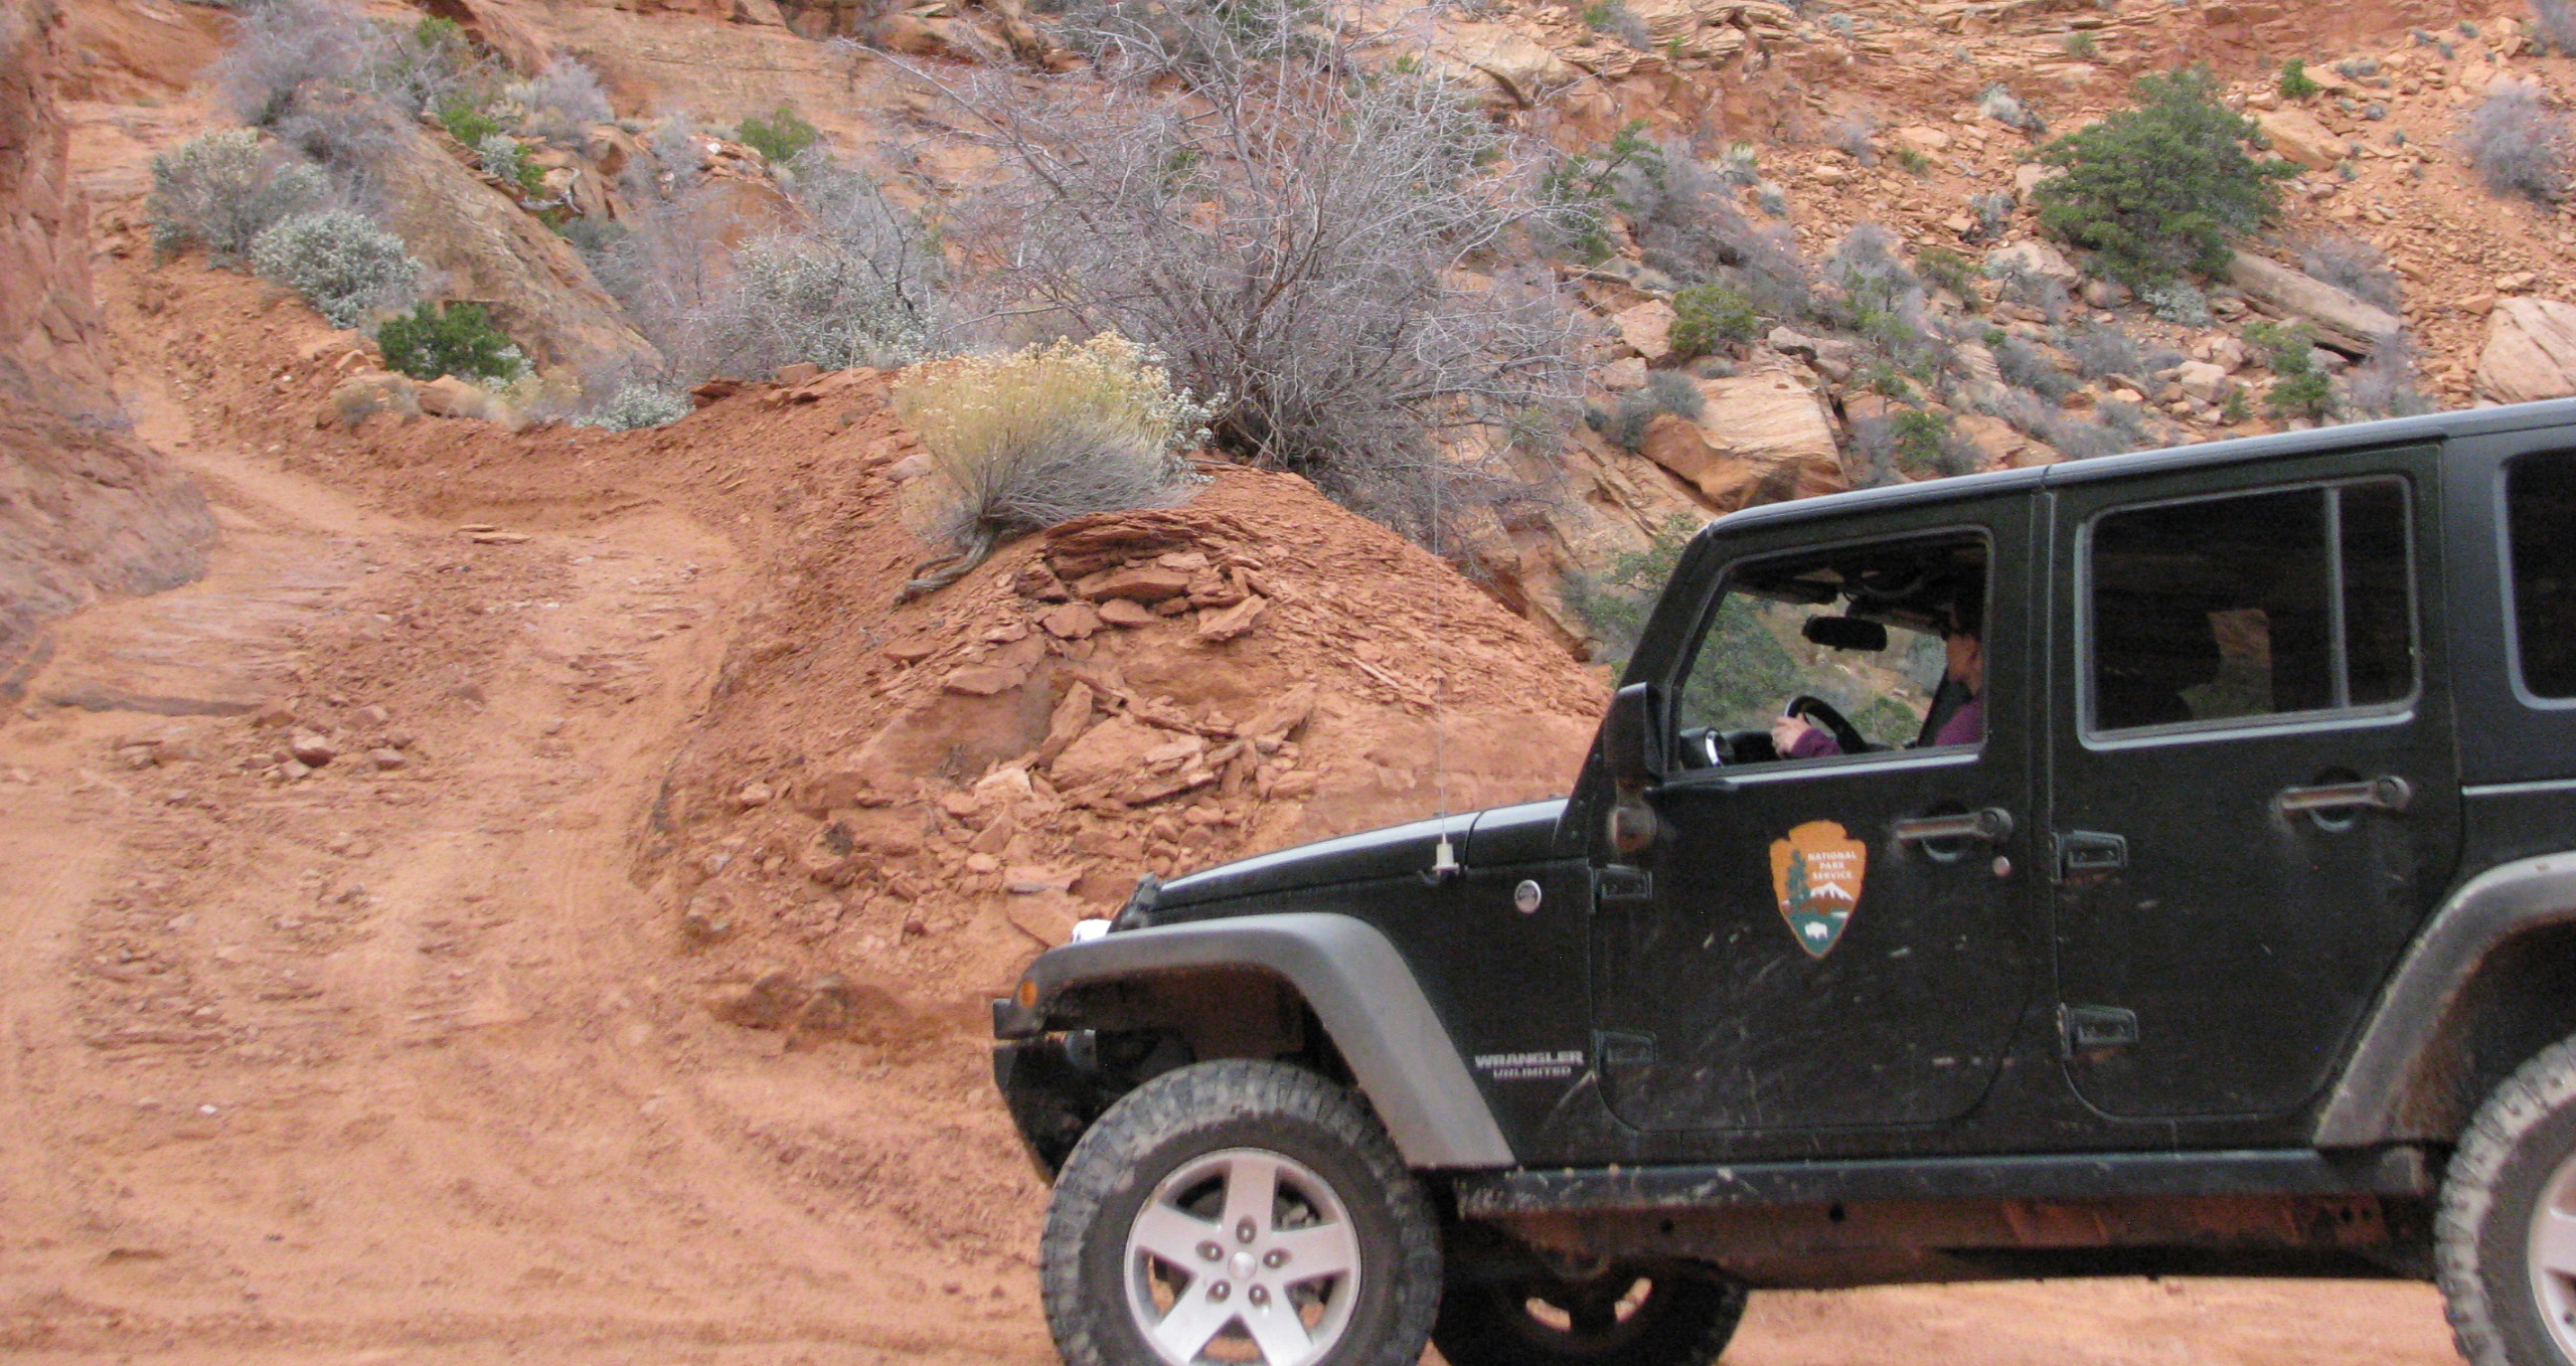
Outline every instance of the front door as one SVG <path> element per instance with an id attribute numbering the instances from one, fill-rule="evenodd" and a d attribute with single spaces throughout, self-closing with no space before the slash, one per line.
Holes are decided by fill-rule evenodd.
<path id="1" fill-rule="evenodd" d="M 2036 945 L 2024 918 L 2030 789 L 2025 615 L 2027 497 L 2013 495 L 1947 509 L 1937 528 L 1816 548 L 1812 526 L 1743 545 L 1699 615 L 1698 647 L 1670 669 L 1674 741 L 1686 765 L 1648 797 L 1660 824 L 1653 846 L 1636 856 L 1598 854 L 1594 950 L 1597 1071 L 1613 1114 L 1645 1130 L 1769 1130 L 1930 1124 L 1962 1115 L 1983 1095 L 2035 979 Z M 1829 704 L 1819 738 L 1791 737 L 1793 757 L 1778 756 L 1769 727 L 1801 695 Z M 1966 633 L 1983 676 L 1972 690 L 1942 683 L 1956 659 L 1948 638 Z"/>
<path id="2" fill-rule="evenodd" d="M 2052 811 L 2055 966 L 2071 1082 L 2097 1110 L 2122 1117 L 2281 1116 L 2302 1106 L 2330 1076 L 2349 1035 L 2452 870 L 2460 822 L 2450 721 L 2437 638 L 2424 634 L 2419 604 L 2440 599 L 2431 447 L 2160 478 L 2071 483 L 2054 495 L 2054 574 Z"/>

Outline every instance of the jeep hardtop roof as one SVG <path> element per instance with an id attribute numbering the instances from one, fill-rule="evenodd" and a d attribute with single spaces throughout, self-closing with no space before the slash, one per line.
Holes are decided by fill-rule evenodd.
<path id="1" fill-rule="evenodd" d="M 2256 463 L 2349 449 L 2416 444 L 2560 425 L 2576 426 L 2576 398 L 2461 410 L 2222 441 L 1880 487 L 1751 507 L 1712 521 L 1701 535 L 1714 536 L 1764 526 L 1834 518 L 1857 511 L 1933 505 L 2017 490 L 2025 491 L 2184 469 Z"/>

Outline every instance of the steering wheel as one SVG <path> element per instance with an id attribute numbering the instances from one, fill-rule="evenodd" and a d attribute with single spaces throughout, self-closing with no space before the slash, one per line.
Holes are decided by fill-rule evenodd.
<path id="1" fill-rule="evenodd" d="M 1804 716 L 1825 728 L 1834 738 L 1843 754 L 1855 755 L 1867 752 L 1873 748 L 1859 730 L 1830 703 L 1811 695 L 1800 695 L 1791 699 L 1784 708 L 1783 716 Z"/>

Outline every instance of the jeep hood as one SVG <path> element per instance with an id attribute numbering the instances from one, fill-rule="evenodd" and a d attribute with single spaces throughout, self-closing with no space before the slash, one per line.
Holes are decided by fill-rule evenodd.
<path id="1" fill-rule="evenodd" d="M 1548 857 L 1565 801 L 1556 799 L 1425 820 L 1316 842 L 1234 861 L 1164 882 L 1153 895 L 1157 912 L 1253 897 L 1424 874 L 1432 868 L 1439 839 L 1445 830 L 1460 863 L 1469 868 L 1528 862 Z"/>

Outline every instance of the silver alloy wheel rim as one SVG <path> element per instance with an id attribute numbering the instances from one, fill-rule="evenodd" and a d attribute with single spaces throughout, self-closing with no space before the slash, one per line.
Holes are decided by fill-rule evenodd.
<path id="1" fill-rule="evenodd" d="M 1358 1238 L 1346 1208 L 1332 1188 L 1312 1170 L 1282 1154 L 1235 1147 L 1205 1154 L 1183 1164 L 1159 1183 L 1132 1221 L 1124 1252 L 1125 1301 L 1140 1335 L 1165 1366 L 1194 1366 L 1202 1361 L 1307 1366 L 1334 1348 L 1347 1328 L 1363 1276 Z"/>
<path id="2" fill-rule="evenodd" d="M 2576 1154 L 2564 1159 L 2550 1177 L 2535 1207 L 2527 1240 L 2528 1275 L 2542 1320 L 2563 1359 L 2576 1360 Z"/>

